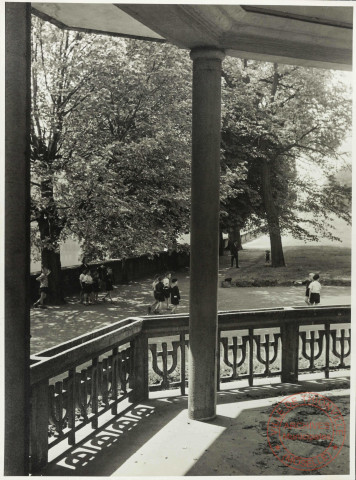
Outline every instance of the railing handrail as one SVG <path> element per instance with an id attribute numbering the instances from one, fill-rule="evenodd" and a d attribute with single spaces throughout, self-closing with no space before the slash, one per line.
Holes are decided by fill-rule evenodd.
<path id="1" fill-rule="evenodd" d="M 179 388 L 181 395 L 185 395 L 189 380 L 186 370 L 189 345 L 189 314 L 130 318 L 81 336 L 33 356 L 31 370 L 31 473 L 38 471 L 47 464 L 49 450 L 65 440 L 70 445 L 75 445 L 79 439 L 77 435 L 81 429 L 90 425 L 94 431 L 99 428 L 99 419 L 110 412 L 114 416 L 118 414 L 118 407 L 124 400 L 136 405 L 149 399 L 149 391 Z M 297 384 L 299 374 L 316 371 L 330 379 L 330 372 L 339 369 L 350 369 L 351 341 L 350 332 L 351 306 L 334 306 L 336 307 L 287 308 L 218 312 L 217 390 L 224 381 L 247 380 L 250 386 L 254 386 L 254 379 L 280 376 L 281 382 L 287 384 Z M 317 331 L 301 331 L 300 327 L 306 325 L 317 325 Z M 148 340 L 164 336 L 170 338 L 160 342 Z M 49 425 L 54 428 L 53 439 L 49 441 Z M 222 336 L 223 332 L 228 330 L 232 335 Z M 300 359 L 308 363 L 300 365 Z"/>
<path id="2" fill-rule="evenodd" d="M 139 335 L 142 329 L 142 319 L 137 319 L 130 323 L 103 334 L 96 338 L 92 338 L 85 342 L 67 349 L 48 358 L 42 357 L 31 357 L 32 360 L 36 359 L 39 361 L 30 367 L 30 381 L 32 385 L 44 380 L 57 376 L 73 367 L 80 365 L 90 360 L 94 357 L 97 357 L 116 346 L 119 346 L 132 340 Z"/>
<path id="3" fill-rule="evenodd" d="M 189 315 L 185 314 L 176 315 L 141 317 L 131 317 L 101 328 L 43 351 L 31 356 L 31 385 L 61 374 L 69 369 L 91 360 L 94 356 L 98 356 L 115 346 L 119 346 L 130 341 L 141 333 L 149 337 L 168 335 L 170 336 L 188 332 L 189 326 Z M 300 326 L 305 325 L 322 324 L 326 322 L 333 323 L 349 323 L 351 319 L 351 305 L 319 307 L 285 307 L 265 309 L 250 309 L 235 311 L 224 311 L 218 313 L 218 327 L 220 331 L 235 329 L 239 330 L 251 328 L 258 329 L 278 327 L 287 323 L 294 322 Z"/>

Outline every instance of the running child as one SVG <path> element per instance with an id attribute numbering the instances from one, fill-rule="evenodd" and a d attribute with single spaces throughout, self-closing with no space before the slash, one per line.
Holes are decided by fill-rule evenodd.
<path id="1" fill-rule="evenodd" d="M 40 282 L 40 297 L 37 302 L 34 303 L 34 307 L 41 306 L 39 307 L 45 308 L 44 301 L 46 299 L 48 292 L 49 294 L 48 281 L 48 275 L 51 273 L 49 269 L 43 266 L 42 266 L 41 270 L 41 274 L 35 280 Z"/>

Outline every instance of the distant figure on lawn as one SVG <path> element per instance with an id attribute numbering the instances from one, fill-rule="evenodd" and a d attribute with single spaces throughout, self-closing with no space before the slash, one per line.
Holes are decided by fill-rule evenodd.
<path id="1" fill-rule="evenodd" d="M 316 305 L 320 303 L 321 284 L 319 282 L 319 274 L 315 274 L 313 277 L 313 281 L 310 283 L 309 288 L 309 297 L 310 305 Z"/>
<path id="2" fill-rule="evenodd" d="M 305 303 L 309 305 L 310 305 L 310 302 L 309 297 L 310 291 L 309 287 L 313 280 L 314 274 L 315 273 L 309 273 L 308 279 L 303 282 L 302 281 L 302 285 L 306 285 L 305 298 Z"/>
<path id="3" fill-rule="evenodd" d="M 233 267 L 234 261 L 235 258 L 236 268 L 239 268 L 238 261 L 238 253 L 239 247 L 238 249 L 238 244 L 237 240 L 233 241 L 229 241 L 228 248 L 230 250 L 231 256 L 231 267 Z"/>
<path id="4" fill-rule="evenodd" d="M 38 307 L 39 306 L 43 308 L 45 308 L 44 301 L 46 299 L 48 292 L 49 294 L 48 281 L 48 276 L 51 272 L 50 271 L 47 267 L 42 266 L 41 270 L 41 274 L 35 280 L 40 282 L 40 298 L 34 303 L 34 307 Z"/>
<path id="5" fill-rule="evenodd" d="M 270 264 L 270 252 L 271 251 L 267 250 L 265 252 L 265 264 L 268 265 Z"/>
<path id="6" fill-rule="evenodd" d="M 173 280 L 172 278 L 172 283 L 170 291 L 172 308 L 171 312 L 172 314 L 176 313 L 176 311 L 180 301 L 180 292 L 178 286 L 178 281 L 175 277 Z"/>

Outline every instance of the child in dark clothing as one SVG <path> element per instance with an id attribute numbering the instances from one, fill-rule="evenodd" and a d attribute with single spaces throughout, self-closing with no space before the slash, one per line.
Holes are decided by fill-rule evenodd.
<path id="1" fill-rule="evenodd" d="M 112 269 L 109 267 L 108 267 L 104 278 L 105 284 L 105 291 L 107 292 L 105 296 L 103 297 L 103 301 L 105 301 L 107 297 L 110 299 L 111 303 L 114 303 L 112 298 L 111 293 L 113 290 L 113 276 Z"/>
<path id="2" fill-rule="evenodd" d="M 155 313 L 160 313 L 160 311 L 162 307 L 162 302 L 166 301 L 165 300 L 164 289 L 163 281 L 162 283 L 163 278 L 160 275 L 157 282 L 154 282 L 154 295 L 155 301 L 148 308 L 148 313 L 154 312 Z"/>
<path id="3" fill-rule="evenodd" d="M 309 275 L 308 279 L 301 283 L 306 286 L 305 299 L 305 303 L 308 305 L 310 305 L 310 301 L 309 298 L 310 294 L 309 290 L 309 286 L 312 282 L 313 281 L 314 273 L 309 273 Z"/>
<path id="4" fill-rule="evenodd" d="M 174 313 L 176 313 L 177 308 L 179 304 L 180 298 L 180 292 L 178 286 L 178 281 L 175 277 L 173 280 L 172 278 L 171 291 L 171 300 L 172 308 L 171 312 Z"/>
<path id="5" fill-rule="evenodd" d="M 93 280 L 92 289 L 92 299 L 93 303 L 98 303 L 98 294 L 100 290 L 99 283 L 100 278 L 99 277 L 99 273 L 97 269 L 96 268 L 93 272 L 93 277 L 92 275 Z"/>

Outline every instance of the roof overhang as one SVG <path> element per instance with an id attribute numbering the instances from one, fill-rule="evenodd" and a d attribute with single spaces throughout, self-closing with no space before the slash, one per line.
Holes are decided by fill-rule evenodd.
<path id="1" fill-rule="evenodd" d="M 227 55 L 244 58 L 332 69 L 352 70 L 352 44 L 353 8 L 344 6 L 240 5 L 139 4 L 32 3 L 34 13 L 64 28 L 116 35 L 155 41 L 167 41 L 185 49 L 200 47 L 213 47 L 225 50 Z"/>

